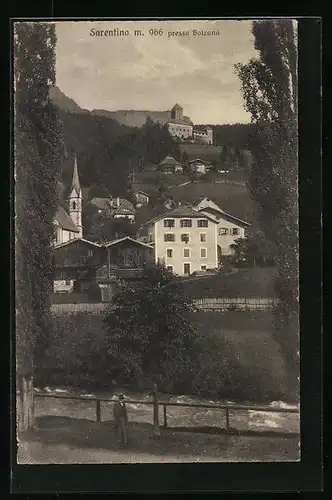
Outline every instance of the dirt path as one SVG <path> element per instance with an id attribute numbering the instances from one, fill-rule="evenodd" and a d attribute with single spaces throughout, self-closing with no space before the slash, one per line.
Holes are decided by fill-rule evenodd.
<path id="1" fill-rule="evenodd" d="M 132 463 L 143 462 L 147 463 L 194 462 L 212 462 L 295 461 L 299 458 L 298 453 L 298 437 L 274 437 L 211 435 L 183 432 L 175 432 L 170 429 L 162 429 L 161 437 L 154 437 L 151 424 L 132 424 L 129 429 L 129 442 L 128 447 L 124 449 L 117 439 L 113 423 L 109 422 L 101 424 L 85 420 L 61 419 L 49 419 L 40 420 L 37 428 L 20 437 L 17 460 L 21 464 L 80 463 Z"/>

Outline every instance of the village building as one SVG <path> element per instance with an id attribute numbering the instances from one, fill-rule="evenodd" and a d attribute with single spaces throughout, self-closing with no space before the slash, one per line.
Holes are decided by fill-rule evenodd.
<path id="1" fill-rule="evenodd" d="M 189 117 L 183 116 L 183 108 L 179 104 L 175 104 L 171 111 L 171 117 L 167 124 L 168 129 L 170 134 L 174 137 L 180 139 L 184 139 L 192 137 L 193 133 L 193 124 Z"/>
<path id="2" fill-rule="evenodd" d="M 195 125 L 193 129 L 193 138 L 201 142 L 209 145 L 213 145 L 213 130 L 211 127 L 203 125 Z"/>
<path id="3" fill-rule="evenodd" d="M 183 205 L 170 212 L 162 214 L 148 221 L 145 225 L 148 242 L 154 246 L 154 254 L 155 262 L 163 262 L 169 270 L 180 276 L 190 275 L 194 272 L 218 268 L 217 241 L 217 223 L 215 219 L 208 214 L 203 214 L 189 205 Z"/>
<path id="4" fill-rule="evenodd" d="M 130 220 L 130 222 L 134 222 L 135 220 L 136 211 L 132 203 L 127 200 L 128 199 L 118 197 L 110 200 L 110 216 L 116 219 L 120 218 L 124 218 Z"/>
<path id="5" fill-rule="evenodd" d="M 83 291 L 87 289 L 91 283 L 96 279 L 96 274 L 98 267 L 106 261 L 106 252 L 102 245 L 81 238 L 75 240 L 67 241 L 63 243 L 56 245 L 53 250 L 53 269 L 54 291 L 59 292 Z"/>
<path id="6" fill-rule="evenodd" d="M 82 238 L 83 234 L 82 217 L 82 192 L 79 180 L 77 163 L 77 159 L 75 155 L 73 174 L 71 186 L 68 198 L 68 213 L 63 204 L 59 204 L 54 220 L 54 225 L 55 231 L 53 243 L 54 245 L 64 243 L 73 239 Z"/>
<path id="7" fill-rule="evenodd" d="M 203 175 L 207 173 L 211 168 L 212 167 L 211 163 L 206 161 L 199 158 L 195 158 L 197 159 L 190 160 L 188 163 L 189 167 L 192 172 L 196 172 L 197 174 L 201 174 Z"/>
<path id="8" fill-rule="evenodd" d="M 172 156 L 168 155 L 159 165 L 159 170 L 165 174 L 169 174 L 182 173 L 183 171 L 183 167 L 181 163 Z"/>
<path id="9" fill-rule="evenodd" d="M 233 254 L 232 246 L 238 238 L 244 238 L 246 234 L 246 229 L 250 226 L 249 222 L 244 221 L 225 212 L 214 202 L 208 198 L 203 198 L 195 207 L 200 213 L 214 218 L 217 222 L 217 237 L 218 253 L 219 259 L 223 256 L 228 256 Z"/>
<path id="10" fill-rule="evenodd" d="M 150 195 L 147 193 L 141 190 L 138 190 L 134 192 L 134 197 L 136 202 L 136 206 L 141 206 L 148 205 L 150 200 Z"/>

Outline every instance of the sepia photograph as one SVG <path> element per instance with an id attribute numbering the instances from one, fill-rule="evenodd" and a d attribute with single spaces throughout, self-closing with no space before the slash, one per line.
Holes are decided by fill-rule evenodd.
<path id="1" fill-rule="evenodd" d="M 12 65 L 15 276 L 15 345 L 16 375 L 12 413 L 16 423 L 16 464 L 109 464 L 227 462 L 298 462 L 301 458 L 300 421 L 299 240 L 298 205 L 298 64 L 297 21 L 290 18 L 256 19 L 182 20 L 60 20 L 14 21 Z"/>

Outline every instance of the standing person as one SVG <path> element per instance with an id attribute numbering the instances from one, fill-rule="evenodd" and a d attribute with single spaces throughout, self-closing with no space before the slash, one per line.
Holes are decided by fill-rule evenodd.
<path id="1" fill-rule="evenodd" d="M 128 442 L 127 436 L 128 430 L 128 422 L 127 409 L 124 400 L 123 394 L 120 394 L 117 401 L 114 403 L 114 407 L 113 412 L 118 435 L 120 442 L 126 446 L 127 446 Z"/>

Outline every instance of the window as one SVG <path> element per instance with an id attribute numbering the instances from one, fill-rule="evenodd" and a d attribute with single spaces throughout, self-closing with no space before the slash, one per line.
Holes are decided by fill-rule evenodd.
<path id="1" fill-rule="evenodd" d="M 192 227 L 192 220 L 190 219 L 182 219 L 180 224 L 182 228 L 183 227 Z"/>
<path id="2" fill-rule="evenodd" d="M 219 235 L 227 235 L 228 233 L 228 229 L 226 228 L 219 228 Z"/>
<path id="3" fill-rule="evenodd" d="M 206 270 L 206 265 L 201 265 L 201 270 L 204 271 Z"/>
<path id="4" fill-rule="evenodd" d="M 183 233 L 185 234 L 181 234 L 181 242 L 188 243 L 189 243 L 190 239 L 189 234 L 187 233 Z"/>
<path id="5" fill-rule="evenodd" d="M 148 237 L 148 241 L 151 242 L 152 242 L 152 233 L 149 233 Z"/>
<path id="6" fill-rule="evenodd" d="M 167 249 L 166 252 L 167 258 L 172 258 L 173 256 L 173 249 Z"/>
<path id="7" fill-rule="evenodd" d="M 88 256 L 91 257 L 93 256 L 93 252 L 90 248 L 90 250 L 88 250 Z"/>
<path id="8" fill-rule="evenodd" d="M 232 233 L 234 235 L 239 235 L 239 229 L 237 228 L 233 228 Z"/>
<path id="9" fill-rule="evenodd" d="M 206 248 L 201 248 L 200 252 L 201 258 L 205 258 L 207 257 L 207 253 Z"/>
<path id="10" fill-rule="evenodd" d="M 166 233 L 164 236 L 164 241 L 167 242 L 174 242 L 175 240 L 175 234 L 173 233 Z"/>
<path id="11" fill-rule="evenodd" d="M 185 263 L 184 266 L 184 274 L 189 275 L 190 275 L 190 263 Z"/>
<path id="12" fill-rule="evenodd" d="M 169 265 L 166 267 L 168 271 L 173 272 L 173 266 L 171 265 Z"/>
<path id="13" fill-rule="evenodd" d="M 208 227 L 208 220 L 206 219 L 199 219 L 197 222 L 197 227 Z"/>
<path id="14" fill-rule="evenodd" d="M 206 242 L 206 234 L 204 233 L 200 233 L 200 242 Z"/>
<path id="15" fill-rule="evenodd" d="M 70 286 L 71 285 L 71 281 L 70 280 L 66 280 L 65 283 L 66 286 Z"/>
<path id="16" fill-rule="evenodd" d="M 164 227 L 168 227 L 170 228 L 175 227 L 175 220 L 173 219 L 164 219 Z"/>
<path id="17" fill-rule="evenodd" d="M 185 248 L 183 254 L 183 255 L 185 258 L 189 258 L 190 256 L 190 250 L 189 248 Z"/>

